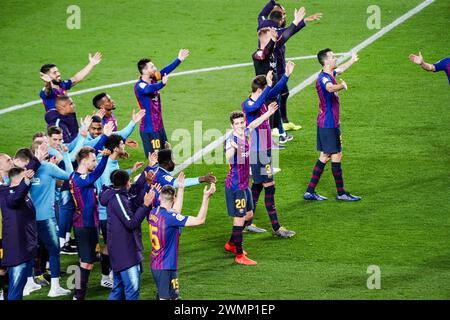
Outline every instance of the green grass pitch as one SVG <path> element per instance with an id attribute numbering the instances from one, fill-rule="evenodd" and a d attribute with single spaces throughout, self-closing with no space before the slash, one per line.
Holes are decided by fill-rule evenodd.
<path id="1" fill-rule="evenodd" d="M 206 226 L 184 229 L 180 242 L 179 278 L 182 299 L 450 299 L 450 109 L 448 84 L 444 74 L 428 74 L 408 61 L 408 54 L 421 50 L 427 62 L 434 62 L 449 55 L 450 17 L 450 1 L 437 0 L 429 6 L 392 30 L 359 53 L 360 60 L 342 76 L 349 85 L 349 90 L 341 93 L 341 117 L 344 147 L 343 170 L 347 189 L 364 198 L 360 203 L 339 203 L 334 200 L 334 183 L 329 167 L 325 171 L 317 191 L 331 199 L 323 203 L 306 203 L 302 197 L 318 154 L 315 148 L 316 120 L 318 99 L 313 84 L 289 99 L 289 117 L 304 128 L 293 133 L 295 138 L 280 155 L 281 172 L 276 175 L 276 203 L 281 224 L 298 232 L 294 238 L 287 240 L 275 239 L 269 234 L 245 234 L 245 248 L 258 263 L 257 267 L 245 267 L 234 264 L 232 257 L 222 249 L 232 230 L 226 211 L 223 181 L 227 172 L 227 165 L 194 164 L 185 170 L 188 177 L 197 176 L 212 170 L 218 177 L 218 192 L 211 201 Z M 72 91 L 137 79 L 136 61 L 148 55 L 160 68 L 172 61 L 180 48 L 190 48 L 191 55 L 176 72 L 209 67 L 251 62 L 251 53 L 256 49 L 256 18 L 265 0 L 104 1 L 76 1 L 81 10 L 81 30 L 66 29 L 67 9 L 72 1 L 19 1 L 5 0 L 0 13 L 0 109 L 38 99 L 42 85 L 38 72 L 42 63 L 56 63 L 65 79 L 86 65 L 88 52 L 102 51 L 103 59 L 90 76 Z M 254 70 L 252 66 L 173 77 L 162 92 L 163 114 L 169 137 L 174 130 L 182 128 L 194 132 L 194 121 L 202 121 L 203 129 L 216 128 L 224 132 L 228 125 L 228 113 L 239 108 L 249 92 Z M 321 22 L 312 23 L 287 43 L 287 57 L 313 55 L 327 46 L 337 52 L 345 52 L 379 30 L 367 29 L 367 7 L 373 3 L 381 7 L 381 25 L 385 26 L 419 4 L 421 0 L 377 1 L 349 0 L 303 1 L 283 0 L 291 22 L 295 6 L 304 5 L 308 13 L 323 12 Z M 0 115 L 0 151 L 13 155 L 17 148 L 30 145 L 32 133 L 45 129 L 43 105 L 39 104 L 28 108 Z M 137 105 L 131 84 L 105 90 L 116 100 L 119 126 L 124 127 Z M 145 270 L 141 285 L 141 299 L 154 299 L 155 289 L 149 268 L 149 248 L 148 225 L 144 222 L 142 230 L 145 250 Z M 315 59 L 299 61 L 289 84 L 292 88 L 321 68 Z M 96 265 L 90 279 L 88 299 L 106 299 L 109 292 L 100 286 L 100 266 Z M 200 206 L 202 187 L 192 187 L 185 194 L 184 214 L 196 214 Z M 75 96 L 78 118 L 93 111 L 91 100 L 95 92 Z M 369 290 L 366 285 L 369 265 L 378 265 L 381 270 L 381 290 Z M 260 202 L 255 214 L 257 225 L 270 229 L 268 216 Z M 122 162 L 120 167 L 125 168 L 142 159 L 143 153 L 142 146 L 137 150 L 130 150 L 131 160 Z M 76 256 L 62 256 L 62 270 L 77 262 Z M 25 299 L 47 299 L 48 288 L 44 288 Z M 131 137 L 140 142 L 138 131 Z"/>

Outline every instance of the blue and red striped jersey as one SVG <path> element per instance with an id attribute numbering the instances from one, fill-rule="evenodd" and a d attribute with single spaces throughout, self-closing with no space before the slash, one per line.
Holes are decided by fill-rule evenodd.
<path id="1" fill-rule="evenodd" d="M 339 114 L 340 102 L 338 92 L 331 93 L 326 90 L 326 85 L 329 83 L 336 84 L 335 76 L 336 74 L 335 70 L 332 75 L 331 75 L 322 71 L 319 75 L 316 84 L 316 89 L 318 94 L 319 100 L 319 113 L 317 119 L 317 123 L 320 128 L 340 128 L 340 118 Z"/>

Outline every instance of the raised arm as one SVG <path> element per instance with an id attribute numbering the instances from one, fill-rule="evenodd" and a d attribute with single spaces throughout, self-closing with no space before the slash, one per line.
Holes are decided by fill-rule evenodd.
<path id="1" fill-rule="evenodd" d="M 357 61 L 359 60 L 358 55 L 354 52 L 353 52 L 350 59 L 345 63 L 341 64 L 337 69 L 336 67 L 336 74 L 341 74 L 344 72 Z"/>
<path id="2" fill-rule="evenodd" d="M 434 64 L 432 64 L 425 62 L 420 51 L 419 50 L 419 55 L 411 54 L 409 57 L 410 61 L 418 65 L 424 70 L 430 72 L 435 72 L 436 70 L 436 68 Z"/>
<path id="3" fill-rule="evenodd" d="M 157 83 L 152 84 L 141 82 L 136 86 L 137 90 L 144 94 L 149 94 L 162 89 L 165 85 L 164 78 L 163 77 L 163 81 L 161 81 Z"/>
<path id="4" fill-rule="evenodd" d="M 271 102 L 268 107 L 268 111 L 253 121 L 248 125 L 248 127 L 251 131 L 260 126 L 265 120 L 269 119 L 271 115 L 275 113 L 275 112 L 278 108 L 278 104 L 275 102 Z"/>
<path id="5" fill-rule="evenodd" d="M 30 180 L 34 175 L 34 171 L 32 170 L 28 170 L 23 173 L 24 177 L 20 183 L 15 189 L 13 193 L 9 193 L 6 198 L 7 205 L 14 208 L 15 207 L 19 206 L 23 202 L 29 191 L 31 186 Z"/>
<path id="6" fill-rule="evenodd" d="M 116 132 L 116 134 L 120 135 L 123 139 L 127 139 L 131 135 L 135 128 L 137 123 L 145 116 L 146 111 L 143 109 L 135 113 L 135 110 L 133 110 L 132 116 L 131 120 L 125 128 L 121 130 Z"/>
<path id="7" fill-rule="evenodd" d="M 285 72 L 283 76 L 277 83 L 270 91 L 267 97 L 268 98 L 275 97 L 279 95 L 279 94 L 283 89 L 286 85 L 289 79 L 289 78 L 293 71 L 295 67 L 295 65 L 292 61 L 288 61 L 286 65 Z"/>
<path id="8" fill-rule="evenodd" d="M 96 52 L 94 56 L 93 57 L 90 53 L 89 56 L 89 63 L 81 70 L 77 73 L 71 78 L 72 84 L 72 86 L 74 86 L 84 79 L 102 59 L 102 56 L 100 52 Z"/>
<path id="9" fill-rule="evenodd" d="M 102 158 L 100 162 L 97 166 L 94 171 L 88 174 L 87 174 L 85 179 L 79 179 L 79 183 L 78 184 L 82 187 L 84 187 L 92 185 L 100 178 L 104 171 L 105 170 L 109 155 L 110 155 L 110 151 L 106 149 L 101 152 L 103 154 Z"/>
<path id="10" fill-rule="evenodd" d="M 211 183 L 209 190 L 205 185 L 203 196 L 202 204 L 197 216 L 196 217 L 190 216 L 188 218 L 185 225 L 186 227 L 191 226 L 195 226 L 200 225 L 205 223 L 208 209 L 209 201 L 210 197 L 215 193 L 216 189 L 215 183 Z"/>
<path id="11" fill-rule="evenodd" d="M 134 214 L 127 208 L 123 205 L 122 201 L 118 195 L 112 201 L 116 202 L 114 213 L 120 221 L 127 229 L 131 231 L 136 229 L 140 227 L 142 222 L 149 213 L 150 211 L 151 201 L 145 200 L 147 198 L 151 198 L 152 201 L 154 196 L 153 190 L 149 194 L 149 197 L 147 193 L 144 199 L 144 204 L 138 208 Z"/>
<path id="12" fill-rule="evenodd" d="M 271 11 L 272 11 L 276 4 L 276 1 L 274 0 L 270 0 L 264 7 L 261 11 L 258 16 L 258 24 L 267 19 Z"/>
<path id="13" fill-rule="evenodd" d="M 185 176 L 184 172 L 180 172 L 180 174 L 178 176 L 176 181 L 178 186 L 178 189 L 175 202 L 174 203 L 173 208 L 172 208 L 175 212 L 180 213 L 182 212 L 183 202 L 185 185 L 184 184 L 185 180 Z"/>

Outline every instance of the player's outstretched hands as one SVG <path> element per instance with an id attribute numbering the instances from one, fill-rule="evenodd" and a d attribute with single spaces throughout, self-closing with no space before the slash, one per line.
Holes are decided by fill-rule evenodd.
<path id="1" fill-rule="evenodd" d="M 312 15 L 305 18 L 304 17 L 305 22 L 309 22 L 313 21 L 320 20 L 322 16 L 322 13 L 316 13 Z"/>
<path id="2" fill-rule="evenodd" d="M 342 79 L 340 79 L 340 83 L 343 87 L 344 90 L 347 90 L 348 88 L 346 82 Z"/>
<path id="3" fill-rule="evenodd" d="M 266 81 L 268 86 L 272 86 L 273 75 L 273 71 L 271 70 L 267 73 L 266 77 Z"/>
<path id="4" fill-rule="evenodd" d="M 162 78 L 162 82 L 165 86 L 167 84 L 169 77 L 167 74 L 164 74 Z"/>
<path id="5" fill-rule="evenodd" d="M 44 73 L 40 72 L 40 79 L 44 81 L 45 82 L 52 82 L 52 78 L 48 75 Z"/>
<path id="6" fill-rule="evenodd" d="M 94 115 L 100 117 L 102 120 L 105 115 L 106 111 L 104 109 L 100 109 L 94 113 Z"/>
<path id="7" fill-rule="evenodd" d="M 177 178 L 178 188 L 179 189 L 184 189 L 185 185 L 185 176 L 184 172 L 180 172 Z"/>
<path id="8" fill-rule="evenodd" d="M 276 42 L 278 39 L 278 34 L 275 28 L 270 28 L 269 30 L 270 36 L 272 40 L 272 41 Z"/>
<path id="9" fill-rule="evenodd" d="M 211 183 L 211 184 L 209 188 L 208 190 L 208 186 L 205 186 L 204 191 L 204 197 L 209 198 L 216 192 L 216 187 L 215 183 Z"/>
<path id="10" fill-rule="evenodd" d="M 409 55 L 409 60 L 414 63 L 418 65 L 424 64 L 423 63 L 424 61 L 422 55 L 420 51 L 419 50 L 419 54 L 418 55 L 412 54 Z"/>
<path id="11" fill-rule="evenodd" d="M 25 171 L 24 171 L 22 175 L 24 179 L 28 182 L 34 177 L 35 173 L 36 172 L 30 169 Z"/>
<path id="12" fill-rule="evenodd" d="M 127 139 L 125 143 L 125 145 L 131 147 L 129 148 L 136 149 L 138 146 L 138 142 L 134 140 L 130 139 Z"/>
<path id="13" fill-rule="evenodd" d="M 154 187 L 150 191 L 145 194 L 144 199 L 144 205 L 148 207 L 152 204 L 155 197 Z"/>
<path id="14" fill-rule="evenodd" d="M 148 159 L 148 164 L 150 167 L 154 167 L 158 162 L 158 150 L 155 150 L 153 153 L 149 154 Z"/>
<path id="15" fill-rule="evenodd" d="M 268 107 L 268 112 L 269 110 L 270 115 L 274 114 L 277 109 L 278 109 L 278 105 L 277 102 L 273 102 L 271 103 L 270 103 Z"/>
<path id="16" fill-rule="evenodd" d="M 180 50 L 178 54 L 178 59 L 182 61 L 183 61 L 188 57 L 190 53 L 188 49 L 180 49 Z"/>
<path id="17" fill-rule="evenodd" d="M 290 76 L 292 73 L 295 67 L 295 63 L 291 61 L 289 61 L 286 63 L 285 74 L 288 76 Z"/>
<path id="18" fill-rule="evenodd" d="M 113 132 L 114 128 L 114 124 L 113 122 L 109 122 L 104 126 L 103 130 L 103 134 L 105 134 L 108 138 Z"/>
<path id="19" fill-rule="evenodd" d="M 136 125 L 145 115 L 145 111 L 146 113 L 145 109 L 142 109 L 138 112 L 136 114 L 134 108 L 133 110 L 132 116 L 132 120 Z"/>
<path id="20" fill-rule="evenodd" d="M 149 171 L 146 175 L 145 177 L 146 181 L 149 186 L 153 186 L 154 184 L 155 173 L 153 171 Z"/>
<path id="21" fill-rule="evenodd" d="M 83 118 L 81 118 L 80 123 L 80 127 L 87 130 L 90 126 L 92 122 L 92 116 L 90 115 L 88 115 Z"/>
<path id="22" fill-rule="evenodd" d="M 42 161 L 47 158 L 48 154 L 48 151 L 49 145 L 47 141 L 45 141 L 37 148 L 35 156 L 39 159 L 38 160 Z"/>
<path id="23" fill-rule="evenodd" d="M 138 161 L 140 162 L 136 162 L 133 166 L 131 170 L 133 173 L 137 171 L 139 169 L 144 165 L 144 162 Z"/>
<path id="24" fill-rule="evenodd" d="M 105 148 L 105 150 L 104 148 L 101 152 L 100 150 L 99 153 L 102 154 L 102 156 L 109 156 L 111 155 L 111 151 L 110 150 Z"/>
<path id="25" fill-rule="evenodd" d="M 89 55 L 89 60 L 90 64 L 94 65 L 94 66 L 101 62 L 102 58 L 102 54 L 100 52 L 96 52 L 93 57 L 90 52 Z"/>
<path id="26" fill-rule="evenodd" d="M 214 176 L 212 172 L 211 172 L 206 175 L 201 177 L 199 177 L 199 182 L 204 183 L 202 182 L 211 183 L 216 183 L 217 180 L 215 176 Z"/>
<path id="27" fill-rule="evenodd" d="M 306 12 L 305 8 L 303 7 L 302 6 L 299 10 L 295 9 L 294 14 L 294 19 L 293 23 L 296 25 L 297 25 L 304 19 Z"/>

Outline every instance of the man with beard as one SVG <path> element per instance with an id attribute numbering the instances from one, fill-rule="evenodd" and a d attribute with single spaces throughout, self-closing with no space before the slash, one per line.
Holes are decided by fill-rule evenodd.
<path id="1" fill-rule="evenodd" d="M 55 108 L 55 101 L 57 96 L 66 95 L 66 91 L 70 90 L 74 86 L 83 80 L 93 69 L 97 64 L 101 62 L 102 56 L 100 52 L 96 52 L 94 56 L 89 53 L 89 63 L 81 70 L 68 80 L 62 80 L 60 72 L 55 64 L 46 64 L 41 67 L 40 72 L 40 77 L 44 82 L 45 84 L 39 95 L 43 102 L 46 112 Z"/>

